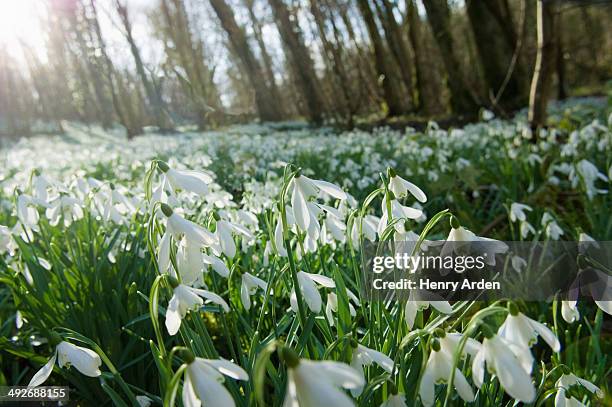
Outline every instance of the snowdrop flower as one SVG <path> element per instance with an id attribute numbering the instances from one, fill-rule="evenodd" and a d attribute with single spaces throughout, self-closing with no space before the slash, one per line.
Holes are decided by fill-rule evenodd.
<path id="1" fill-rule="evenodd" d="M 7 226 L 0 225 L 0 254 L 8 252 L 10 256 L 14 255 L 13 239 L 11 231 Z"/>
<path id="2" fill-rule="evenodd" d="M 189 243 L 200 247 L 205 246 L 220 249 L 218 241 L 212 233 L 200 226 L 184 218 L 177 214 L 166 204 L 161 203 L 161 212 L 167 217 L 167 231 L 174 237 L 175 241 L 180 242 L 183 236 Z"/>
<path id="3" fill-rule="evenodd" d="M 555 385 L 557 392 L 555 399 L 555 407 L 579 407 L 585 405 L 573 397 L 568 397 L 566 393 L 571 386 L 581 386 L 601 399 L 604 395 L 600 388 L 589 381 L 578 377 L 568 371 L 566 372 L 557 381 Z"/>
<path id="4" fill-rule="evenodd" d="M 241 277 L 241 300 L 244 307 L 247 311 L 251 308 L 251 301 L 250 296 L 256 292 L 259 287 L 264 291 L 268 290 L 267 289 L 267 283 L 263 280 L 247 272 L 245 272 Z"/>
<path id="5" fill-rule="evenodd" d="M 183 283 L 187 285 L 191 285 L 202 277 L 202 272 L 205 265 L 204 258 L 199 245 L 184 237 L 180 242 L 176 255 L 176 264 Z"/>
<path id="6" fill-rule="evenodd" d="M 401 198 L 406 196 L 408 192 L 418 200 L 419 202 L 423 203 L 427 201 L 427 198 L 424 192 L 418 187 L 414 184 L 408 181 L 397 175 L 393 169 L 389 167 L 388 171 L 389 179 L 389 184 L 388 186 L 389 190 L 393 192 L 396 197 Z"/>
<path id="7" fill-rule="evenodd" d="M 213 180 L 212 176 L 206 173 L 202 172 L 186 170 L 177 170 L 169 167 L 168 164 L 162 161 L 158 161 L 157 164 L 158 168 L 163 172 L 170 185 L 173 189 L 179 189 L 191 192 L 204 197 L 208 192 L 208 186 Z"/>
<path id="8" fill-rule="evenodd" d="M 303 175 L 297 174 L 292 181 L 293 189 L 291 199 L 291 204 L 292 210 L 296 223 L 302 231 L 308 231 L 312 218 L 307 202 L 308 198 L 315 196 L 321 191 L 337 199 L 343 200 L 347 199 L 347 195 L 341 188 L 334 184 L 325 181 L 317 180 L 313 180 Z"/>
<path id="9" fill-rule="evenodd" d="M 216 294 L 209 291 L 190 287 L 179 283 L 174 279 L 170 278 L 170 283 L 173 287 L 173 295 L 167 307 L 166 314 L 165 324 L 169 334 L 174 335 L 177 333 L 181 325 L 182 320 L 186 315 L 188 311 L 196 309 L 203 305 L 203 298 L 220 305 L 225 312 L 229 312 L 229 306 L 221 297 Z"/>
<path id="10" fill-rule="evenodd" d="M 299 271 L 297 275 L 300 290 L 305 301 L 310 310 L 315 313 L 319 313 L 322 305 L 322 299 L 316 284 L 319 284 L 328 288 L 335 288 L 335 282 L 330 278 L 326 276 Z M 299 311 L 296 293 L 294 288 L 291 293 L 290 300 L 291 309 L 296 313 Z"/>
<path id="11" fill-rule="evenodd" d="M 508 305 L 509 311 L 506 319 L 499 329 L 497 334 L 508 341 L 524 347 L 529 348 L 535 344 L 538 336 L 541 336 L 554 352 L 559 352 L 561 347 L 559 340 L 551 330 L 543 324 L 528 317 L 519 311 L 517 307 L 513 302 Z"/>
<path id="12" fill-rule="evenodd" d="M 419 293 L 419 291 L 412 290 L 405 305 L 404 319 L 409 329 L 413 328 L 417 312 L 429 308 L 430 305 L 439 312 L 445 314 L 451 314 L 453 311 L 451 306 L 448 301 L 433 301 L 422 299 L 423 295 Z"/>
<path id="13" fill-rule="evenodd" d="M 213 255 L 208 255 L 204 254 L 202 257 L 205 264 L 212 268 L 217 274 L 224 278 L 227 278 L 231 272 L 227 266 L 220 258 Z M 204 270 L 208 272 L 208 269 Z"/>
<path id="14" fill-rule="evenodd" d="M 608 192 L 606 190 L 596 188 L 595 183 L 598 179 L 604 182 L 608 182 L 608 177 L 597 169 L 595 165 L 586 159 L 582 159 L 576 166 L 575 170 L 580 176 L 584 183 L 584 184 L 588 198 L 591 199 L 598 194 L 604 194 Z M 573 170 L 569 175 L 572 180 L 573 187 L 577 186 L 578 181 Z"/>
<path id="15" fill-rule="evenodd" d="M 533 234 L 537 233 L 535 229 L 530 223 L 526 222 L 521 222 L 520 225 L 520 233 L 522 238 L 525 239 L 529 234 L 529 233 Z"/>
<path id="16" fill-rule="evenodd" d="M 58 198 L 51 202 L 46 211 L 46 215 L 49 220 L 49 223 L 53 226 L 57 226 L 60 220 L 63 219 L 63 223 L 65 227 L 69 227 L 73 222 L 83 218 L 84 215 L 81 201 L 75 198 L 64 195 L 60 195 Z"/>
<path id="17" fill-rule="evenodd" d="M 376 241 L 377 233 L 378 226 L 380 222 L 380 218 L 373 215 L 366 215 L 364 218 L 356 217 L 353 223 L 351 232 L 351 236 L 352 242 L 354 246 L 358 246 L 359 241 L 360 222 L 364 238 L 372 242 Z"/>
<path id="18" fill-rule="evenodd" d="M 545 232 L 548 237 L 553 240 L 558 240 L 560 236 L 564 234 L 563 230 L 560 227 L 550 213 L 545 212 L 543 216 L 541 221 L 541 225 L 545 228 Z"/>
<path id="19" fill-rule="evenodd" d="M 515 202 L 511 204 L 510 209 L 510 220 L 513 222 L 521 221 L 519 222 L 525 222 L 527 218 L 525 211 L 532 211 L 531 207 L 527 205 Z"/>
<path id="20" fill-rule="evenodd" d="M 355 370 L 355 371 L 360 373 L 363 383 L 365 383 L 365 377 L 363 371 L 364 366 L 370 366 L 375 363 L 390 374 L 392 373 L 394 364 L 393 360 L 389 357 L 381 352 L 366 347 L 360 344 L 356 343 L 354 345 L 351 360 L 351 365 Z M 355 397 L 359 396 L 363 390 L 363 386 L 359 386 L 351 389 L 351 394 Z"/>
<path id="21" fill-rule="evenodd" d="M 580 319 L 580 314 L 577 308 L 577 300 L 571 300 L 565 301 L 565 300 L 561 302 L 561 313 L 564 320 L 568 323 L 572 323 Z"/>
<path id="22" fill-rule="evenodd" d="M 288 368 L 288 374 L 287 387 L 283 407 L 318 407 L 323 406 L 346 407 L 353 407 L 354 403 L 341 388 L 352 389 L 364 386 L 364 381 L 362 375 L 352 367 L 343 363 L 331 361 L 315 361 L 300 359 L 294 352 L 287 348 L 281 348 L 281 357 Z"/>
<path id="23" fill-rule="evenodd" d="M 472 365 L 473 379 L 475 384 L 480 388 L 483 384 L 485 363 L 488 371 L 497 376 L 502 386 L 510 396 L 520 401 L 527 403 L 531 402 L 535 399 L 536 392 L 530 376 L 533 362 L 533 358 L 528 348 L 518 344 L 511 343 L 504 338 L 494 334 L 489 328 L 484 327 L 485 338 L 480 349 L 473 359 Z"/>
<path id="24" fill-rule="evenodd" d="M 183 406 L 198 407 L 202 405 L 208 407 L 230 407 L 235 406 L 235 402 L 227 389 L 223 385 L 225 375 L 237 380 L 249 380 L 248 374 L 239 366 L 227 360 L 221 359 L 207 359 L 196 357 L 191 354 L 188 361 L 186 359 L 187 366 L 185 372 L 182 396 Z"/>
<path id="25" fill-rule="evenodd" d="M 423 213 L 420 209 L 417 209 L 400 204 L 394 197 L 391 197 L 390 203 L 391 209 L 391 217 L 394 219 L 402 219 L 401 221 L 395 224 L 395 230 L 400 233 L 405 232 L 404 227 L 405 219 L 411 219 L 415 220 L 421 217 Z M 382 205 L 382 217 L 380 218 L 377 230 L 379 237 L 383 234 L 389 222 L 389 216 L 386 202 L 383 198 Z"/>
<path id="26" fill-rule="evenodd" d="M 435 384 L 447 382 L 451 375 L 454 364 L 454 354 L 462 337 L 459 333 L 446 334 L 443 330 L 439 329 L 436 335 L 441 337 L 432 341 L 432 348 L 420 383 L 419 392 L 420 398 L 424 405 L 428 407 L 434 405 Z M 453 386 L 464 401 L 471 402 L 474 400 L 474 394 L 470 385 L 461 371 L 455 367 L 454 381 Z M 468 338 L 461 356 L 464 357 L 468 354 L 475 356 L 480 348 L 480 344 L 475 340 Z"/>
<path id="27" fill-rule="evenodd" d="M 484 262 L 493 267 L 496 263 L 495 255 L 505 253 L 510 248 L 504 242 L 493 239 L 478 236 L 474 233 L 460 225 L 456 217 L 451 216 L 451 231 L 450 231 L 440 255 L 443 257 L 448 256 L 453 252 L 456 253 L 465 247 L 473 247 L 479 251 L 484 255 Z M 474 246 L 469 243 L 479 243 Z"/>
<path id="28" fill-rule="evenodd" d="M 83 347 L 77 346 L 62 340 L 55 334 L 53 340 L 58 342 L 55 352 L 49 360 L 32 378 L 27 387 L 34 387 L 39 386 L 45 382 L 52 372 L 57 359 L 59 367 L 65 367 L 74 366 L 78 371 L 87 376 L 92 377 L 96 377 L 101 375 L 100 367 L 101 365 L 101 359 L 97 353 L 89 349 Z"/>
<path id="29" fill-rule="evenodd" d="M 336 293 L 328 293 L 325 313 L 330 326 L 335 326 L 334 318 L 332 313 L 338 312 L 338 299 Z M 358 306 L 360 305 L 359 299 L 348 289 L 346 289 L 348 299 L 352 301 Z M 349 313 L 352 317 L 356 317 L 356 311 L 353 305 L 349 301 L 348 305 L 349 309 Z"/>
<path id="30" fill-rule="evenodd" d="M 38 232 L 39 213 L 36 207 L 37 203 L 35 199 L 28 195 L 23 194 L 18 196 L 17 201 L 17 216 L 19 220 L 24 226 Z"/>
<path id="31" fill-rule="evenodd" d="M 152 399 L 147 396 L 141 395 L 135 397 L 140 407 L 150 407 L 153 401 Z"/>
<path id="32" fill-rule="evenodd" d="M 238 233 L 250 239 L 254 238 L 253 234 L 247 229 L 242 226 L 233 223 L 225 220 L 219 219 L 216 224 L 216 230 L 215 235 L 220 244 L 221 249 L 224 254 L 230 258 L 233 258 L 236 254 L 236 245 L 233 238 L 232 233 Z"/>

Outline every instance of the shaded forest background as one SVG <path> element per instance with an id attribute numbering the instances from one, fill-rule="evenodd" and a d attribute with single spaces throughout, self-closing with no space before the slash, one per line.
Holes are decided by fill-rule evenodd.
<path id="1" fill-rule="evenodd" d="M 534 127 L 546 125 L 545 105 L 550 98 L 601 93 L 612 72 L 612 5 L 605 1 L 489 0 L 150 0 L 150 8 L 136 8 L 130 0 L 51 0 L 43 2 L 45 9 L 40 23 L 45 35 L 43 55 L 23 42 L 18 56 L 0 42 L 0 134 L 20 136 L 40 132 L 61 132 L 63 120 L 99 124 L 108 129 L 121 124 L 130 138 L 142 133 L 149 126 L 165 133 L 190 124 L 202 130 L 239 122 L 303 120 L 316 124 L 331 123 L 349 127 L 367 123 L 477 117 L 483 106 L 504 117 L 521 107 L 530 106 L 529 117 Z M 142 55 L 151 42 L 157 44 L 160 56 L 153 64 Z M 113 30 L 124 42 L 118 54 L 116 44 L 109 50 L 109 34 Z M 146 36 L 134 28 L 134 21 L 145 20 L 149 30 Z"/>

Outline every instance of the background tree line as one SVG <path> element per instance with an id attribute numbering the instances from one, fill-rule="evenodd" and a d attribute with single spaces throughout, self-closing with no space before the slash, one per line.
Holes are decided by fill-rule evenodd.
<path id="1" fill-rule="evenodd" d="M 277 121 L 304 118 L 313 123 L 333 122 L 349 126 L 362 122 L 476 116 L 482 106 L 506 116 L 518 108 L 530 105 L 529 117 L 534 127 L 545 125 L 545 107 L 549 98 L 598 92 L 612 72 L 612 7 L 604 1 L 503 0 L 152 0 L 145 17 L 150 35 L 138 35 L 133 26 L 138 12 L 128 0 L 49 0 L 41 23 L 46 35 L 44 56 L 22 43 L 22 55 L 14 56 L 0 42 L 0 133 L 22 135 L 45 128 L 53 132 L 62 131 L 62 121 L 69 120 L 101 124 L 105 129 L 121 123 L 130 138 L 141 133 L 147 125 L 168 132 L 182 125 L 194 123 L 201 129 L 247 120 Z M 108 40 L 110 32 L 120 33 L 123 44 L 120 61 L 109 50 Z M 145 47 L 157 49 L 161 56 L 152 64 L 142 55 Z M 209 33 L 216 33 L 221 40 L 209 42 Z"/>

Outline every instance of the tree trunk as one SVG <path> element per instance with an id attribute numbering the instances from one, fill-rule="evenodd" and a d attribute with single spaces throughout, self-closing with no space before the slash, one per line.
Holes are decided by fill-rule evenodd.
<path id="1" fill-rule="evenodd" d="M 491 100 L 495 100 L 495 96 L 501 88 L 505 86 L 501 105 L 510 108 L 516 108 L 525 104 L 526 98 L 526 93 L 522 76 L 524 72 L 520 63 L 512 64 L 514 54 L 517 49 L 517 37 L 507 0 L 491 0 L 487 1 L 475 0 L 467 0 L 467 11 L 475 41 L 480 62 L 483 69 L 487 87 L 487 92 Z M 506 77 L 510 68 L 514 70 L 506 81 Z"/>
<path id="2" fill-rule="evenodd" d="M 450 94 L 451 106 L 454 112 L 461 114 L 476 112 L 478 106 L 474 98 L 467 85 L 461 66 L 460 62 L 456 54 L 450 27 L 450 12 L 446 0 L 422 0 L 426 10 L 429 24 L 431 27 L 445 67 L 447 75 L 447 85 L 450 90 Z"/>
<path id="3" fill-rule="evenodd" d="M 150 106 L 157 125 L 162 132 L 172 131 L 173 125 L 172 120 L 165 109 L 161 95 L 154 86 L 145 70 L 139 49 L 133 37 L 131 23 L 126 5 L 121 4 L 120 0 L 115 0 L 116 9 L 122 22 L 125 32 L 123 33 L 129 45 L 136 67 L 137 73 L 141 81 L 146 94 L 149 106 Z"/>
<path id="4" fill-rule="evenodd" d="M 120 94 L 122 87 L 121 81 L 114 72 L 114 68 L 106 50 L 106 46 L 99 23 L 96 5 L 94 0 L 91 0 L 91 5 L 93 16 L 93 20 L 95 32 L 100 47 L 102 58 L 102 74 L 106 76 L 109 84 L 113 108 L 121 124 L 126 128 L 127 138 L 132 139 L 133 137 L 144 133 L 141 123 L 133 115 L 131 106 L 129 106 L 129 101 L 126 101 L 127 106 L 122 105 L 123 100 Z"/>
<path id="5" fill-rule="evenodd" d="M 253 0 L 243 0 L 248 11 L 254 35 L 261 53 L 265 73 L 268 85 L 273 98 L 277 103 L 278 114 L 281 118 L 285 117 L 286 111 L 283 105 L 283 99 L 276 83 L 273 66 L 272 59 L 267 49 L 263 36 L 261 24 L 254 12 Z"/>
<path id="6" fill-rule="evenodd" d="M 224 0 L 209 0 L 212 6 L 229 38 L 230 43 L 235 54 L 239 58 L 248 79 L 255 92 L 255 102 L 260 118 L 265 121 L 275 121 L 280 119 L 279 109 L 276 106 L 278 101 L 274 100 L 269 89 L 267 88 L 265 78 L 260 66 L 249 45 L 246 34 L 242 28 L 236 23 L 233 11 Z"/>
<path id="7" fill-rule="evenodd" d="M 393 83 L 393 79 L 392 68 L 386 54 L 385 48 L 372 12 L 367 0 L 358 0 L 358 6 L 367 28 L 374 51 L 375 63 L 378 75 L 382 78 L 382 84 L 384 95 L 388 108 L 388 112 L 390 116 L 395 116 L 403 114 L 407 111 L 401 92 L 397 84 Z"/>
<path id="8" fill-rule="evenodd" d="M 418 100 L 414 88 L 412 68 L 413 67 L 407 46 L 399 25 L 394 14 L 394 7 L 389 0 L 375 0 L 379 11 L 388 45 L 397 63 L 404 84 L 407 92 L 411 97 L 412 107 L 415 108 L 418 106 Z M 379 7 L 381 1 L 385 12 Z"/>
<path id="9" fill-rule="evenodd" d="M 325 18 L 317 0 L 310 0 L 310 8 L 316 24 L 319 36 L 323 45 L 325 61 L 332 78 L 334 103 L 339 110 L 340 116 L 349 122 L 352 122 L 352 112 L 350 108 L 349 103 L 351 96 L 348 77 L 340 54 L 338 44 L 334 44 L 328 39 L 325 24 Z"/>
<path id="10" fill-rule="evenodd" d="M 550 94 L 552 82 L 552 77 L 554 72 L 556 47 L 555 42 L 555 6 L 554 2 L 545 0 L 537 0 L 537 54 L 535 67 L 531 85 L 528 119 L 533 130 L 545 126 L 547 117 L 547 106 Z"/>
<path id="11" fill-rule="evenodd" d="M 565 72 L 565 63 L 563 45 L 563 29 L 562 14 L 557 15 L 557 20 L 555 24 L 555 33 L 557 50 L 556 51 L 556 62 L 557 84 L 557 98 L 560 100 L 566 99 L 568 97 L 566 85 Z"/>
<path id="12" fill-rule="evenodd" d="M 427 115 L 431 115 L 437 110 L 435 101 L 437 100 L 435 93 L 434 93 L 428 72 L 431 72 L 430 64 L 422 45 L 421 24 L 420 18 L 414 0 L 408 0 L 407 8 L 407 15 L 410 40 L 414 55 L 415 63 L 415 80 L 418 91 L 417 94 L 417 105 L 422 112 Z"/>
<path id="13" fill-rule="evenodd" d="M 282 0 L 268 0 L 272 8 L 275 19 L 283 42 L 287 53 L 293 67 L 299 87 L 304 97 L 307 107 L 309 119 L 316 123 L 322 123 L 324 108 L 324 103 L 319 84 L 315 71 L 313 62 L 308 49 L 303 41 L 301 33 L 296 21 L 291 19 L 289 11 Z"/>

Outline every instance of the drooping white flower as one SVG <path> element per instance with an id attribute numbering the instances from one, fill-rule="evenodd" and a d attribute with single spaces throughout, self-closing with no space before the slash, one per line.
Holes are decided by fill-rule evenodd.
<path id="1" fill-rule="evenodd" d="M 297 355 L 288 369 L 288 377 L 284 403 L 283 407 L 318 407 L 323 406 L 346 407 L 353 407 L 354 403 L 341 388 L 351 389 L 364 386 L 363 376 L 353 368 L 343 363 L 328 361 L 297 360 Z"/>
<path id="2" fill-rule="evenodd" d="M 572 323 L 580 319 L 580 314 L 577 308 L 577 300 L 565 300 L 561 302 L 561 313 L 564 320 L 568 323 Z"/>
<path id="3" fill-rule="evenodd" d="M 484 255 L 484 262 L 492 267 L 496 264 L 496 255 L 507 252 L 509 248 L 507 244 L 501 241 L 484 237 L 478 236 L 474 233 L 460 225 L 455 224 L 450 231 L 440 255 L 442 257 L 448 256 L 453 252 L 458 253 L 465 248 L 474 248 Z M 476 243 L 474 245 L 470 243 Z M 452 219 L 457 219 L 453 217 Z"/>
<path id="4" fill-rule="evenodd" d="M 546 236 L 553 240 L 558 240 L 560 236 L 564 234 L 563 230 L 561 228 L 549 212 L 545 212 L 543 216 L 541 221 L 541 225 L 545 228 L 545 232 Z"/>
<path id="5" fill-rule="evenodd" d="M 297 273 L 297 277 L 302 297 L 312 312 L 319 313 L 322 306 L 322 299 L 317 287 L 318 284 L 328 288 L 335 288 L 335 282 L 330 278 L 326 276 L 301 271 Z M 290 296 L 290 301 L 291 309 L 296 313 L 299 311 L 296 293 L 294 288 Z"/>
<path id="6" fill-rule="evenodd" d="M 533 401 L 536 394 L 535 387 L 531 379 L 531 372 L 533 361 L 529 348 L 518 344 L 514 344 L 497 335 L 491 333 L 484 339 L 480 349 L 473 359 L 472 365 L 473 381 L 479 388 L 483 385 L 485 364 L 489 372 L 496 375 L 505 391 L 512 397 L 520 401 L 528 403 Z"/>
<path id="7" fill-rule="evenodd" d="M 586 190 L 586 193 L 589 199 L 593 199 L 598 194 L 604 194 L 608 192 L 606 189 L 598 189 L 595 185 L 596 181 L 599 180 L 604 182 L 608 182 L 608 178 L 604 173 L 600 172 L 595 165 L 586 159 L 582 159 L 570 172 L 569 177 L 572 182 L 572 187 L 577 187 L 579 179 L 581 179 Z"/>
<path id="8" fill-rule="evenodd" d="M 204 197 L 208 192 L 208 185 L 214 181 L 210 174 L 202 172 L 187 170 L 179 170 L 171 168 L 165 163 L 160 161 L 158 162 L 158 166 L 164 174 L 170 185 L 173 189 L 179 189 L 194 193 Z"/>
<path id="9" fill-rule="evenodd" d="M 224 278 L 228 278 L 230 271 L 226 264 L 219 257 L 212 255 L 208 255 L 204 254 L 203 259 L 204 263 L 210 267 L 219 275 Z M 209 271 L 206 268 L 205 271 Z"/>
<path id="10" fill-rule="evenodd" d="M 36 208 L 38 204 L 35 199 L 28 195 L 23 194 L 18 196 L 17 201 L 17 216 L 19 220 L 23 225 L 23 226 L 31 229 L 35 231 L 38 231 L 39 214 Z"/>
<path id="11" fill-rule="evenodd" d="M 510 220 L 513 222 L 521 221 L 519 222 L 525 222 L 527 218 L 525 211 L 532 211 L 531 207 L 527 205 L 515 202 L 511 204 L 510 211 Z"/>
<path id="12" fill-rule="evenodd" d="M 405 321 L 409 329 L 413 328 L 417 312 L 429 308 L 430 305 L 439 312 L 445 314 L 451 314 L 453 311 L 451 306 L 448 301 L 432 301 L 422 298 L 424 296 L 416 290 L 412 290 L 407 301 L 406 300 L 404 316 Z"/>
<path id="13" fill-rule="evenodd" d="M 221 249 L 224 254 L 230 258 L 233 258 L 236 254 L 236 245 L 232 233 L 238 233 L 250 239 L 254 237 L 249 230 L 237 224 L 224 220 L 218 220 L 216 224 L 216 230 L 215 235 L 220 244 Z"/>
<path id="14" fill-rule="evenodd" d="M 165 324 L 169 334 L 174 335 L 178 332 L 183 318 L 185 317 L 188 311 L 196 309 L 203 305 L 203 299 L 206 299 L 221 306 L 225 312 L 229 312 L 229 305 L 218 295 L 209 291 L 190 287 L 182 284 L 178 284 L 173 289 L 173 295 L 167 307 L 166 314 Z"/>
<path id="15" fill-rule="evenodd" d="M 454 354 L 463 335 L 456 333 L 450 334 L 443 334 L 444 336 L 434 341 L 420 384 L 419 391 L 420 398 L 424 405 L 428 407 L 434 404 L 435 384 L 443 383 L 447 383 L 450 378 L 454 364 Z M 455 367 L 453 386 L 464 401 L 471 402 L 474 400 L 474 394 L 470 385 L 461 371 Z M 475 356 L 480 348 L 480 344 L 469 337 L 462 351 L 462 358 L 468 354 Z"/>
<path id="16" fill-rule="evenodd" d="M 537 337 L 541 336 L 554 352 L 559 352 L 561 347 L 559 340 L 551 330 L 543 324 L 528 317 L 520 312 L 513 314 L 513 307 L 511 306 L 511 310 L 503 324 L 499 327 L 498 336 L 502 337 L 508 341 L 529 348 L 537 342 Z"/>
<path id="17" fill-rule="evenodd" d="M 328 322 L 331 327 L 335 325 L 333 314 L 338 311 L 338 296 L 334 293 L 328 293 L 326 307 L 325 312 Z M 358 306 L 360 305 L 359 299 L 350 290 L 346 289 L 347 297 L 352 301 Z M 349 301 L 348 305 L 349 309 L 349 313 L 352 317 L 356 317 L 356 311 L 353 305 Z"/>
<path id="18" fill-rule="evenodd" d="M 194 246 L 201 247 L 205 246 L 210 247 L 216 250 L 221 250 L 218 241 L 212 233 L 200 226 L 184 218 L 176 213 L 166 204 L 161 204 L 161 210 L 167 218 L 167 230 L 174 238 L 176 242 L 180 242 L 184 236 L 189 243 Z"/>
<path id="19" fill-rule="evenodd" d="M 423 213 L 420 209 L 417 209 L 400 204 L 397 199 L 392 199 L 390 202 L 391 212 L 391 216 L 389 216 L 387 204 L 385 200 L 382 201 L 382 216 L 379 221 L 377 231 L 380 238 L 386 228 L 390 218 L 395 219 L 402 219 L 395 224 L 395 230 L 400 233 L 404 233 L 405 231 L 404 227 L 406 219 L 417 219 L 421 217 Z"/>
<path id="20" fill-rule="evenodd" d="M 423 203 L 427 201 L 427 198 L 425 194 L 419 187 L 397 175 L 393 171 L 390 177 L 388 189 L 393 192 L 396 197 L 401 198 L 406 196 L 408 192 L 416 198 L 419 202 Z"/>
<path id="21" fill-rule="evenodd" d="M 555 385 L 557 389 L 555 400 L 555 407 L 580 407 L 585 405 L 574 397 L 568 397 L 566 394 L 567 390 L 572 386 L 576 386 L 578 385 L 583 387 L 600 398 L 604 396 L 603 392 L 595 385 L 590 381 L 577 377 L 572 373 L 568 373 L 562 375 L 557 381 Z"/>
<path id="22" fill-rule="evenodd" d="M 75 198 L 65 195 L 60 195 L 59 197 L 50 203 L 46 211 L 46 215 L 51 225 L 54 226 L 58 225 L 59 221 L 63 218 L 63 223 L 65 227 L 70 226 L 73 222 L 83 218 L 84 214 L 81 201 Z"/>
<path id="23" fill-rule="evenodd" d="M 248 374 L 239 366 L 227 360 L 221 359 L 206 359 L 197 357 L 188 364 L 185 372 L 182 396 L 183 405 L 186 407 L 198 407 L 202 406 L 211 407 L 230 407 L 235 406 L 235 402 L 230 394 L 223 384 L 225 375 L 237 380 L 249 380 Z"/>
<path id="24" fill-rule="evenodd" d="M 254 294 L 260 287 L 263 291 L 267 291 L 267 283 L 263 280 L 245 271 L 241 278 L 241 300 L 244 307 L 247 311 L 251 308 L 251 301 L 250 296 Z"/>
<path id="25" fill-rule="evenodd" d="M 302 231 L 308 231 L 312 217 L 307 202 L 309 198 L 316 196 L 319 192 L 323 192 L 328 195 L 341 200 L 347 199 L 347 194 L 341 188 L 334 184 L 324 181 L 318 180 L 314 180 L 302 175 L 296 175 L 291 182 L 293 189 L 291 199 L 291 204 L 292 210 L 296 223 Z"/>
<path id="26" fill-rule="evenodd" d="M 361 376 L 364 383 L 365 383 L 365 378 L 363 370 L 364 366 L 370 366 L 374 363 L 390 374 L 392 373 L 394 364 L 392 359 L 383 353 L 366 347 L 358 343 L 357 345 L 353 350 L 351 360 L 351 365 Z M 351 389 L 351 394 L 355 397 L 359 396 L 363 390 L 363 386 L 359 386 Z"/>
<path id="27" fill-rule="evenodd" d="M 49 360 L 32 378 L 27 387 L 34 387 L 39 386 L 45 382 L 52 372 L 57 359 L 59 367 L 67 367 L 74 366 L 78 371 L 87 376 L 92 377 L 96 377 L 101 375 L 100 367 L 101 365 L 101 359 L 97 353 L 89 349 L 83 347 L 77 346 L 65 341 L 60 341 L 57 346 L 53 355 Z"/>

